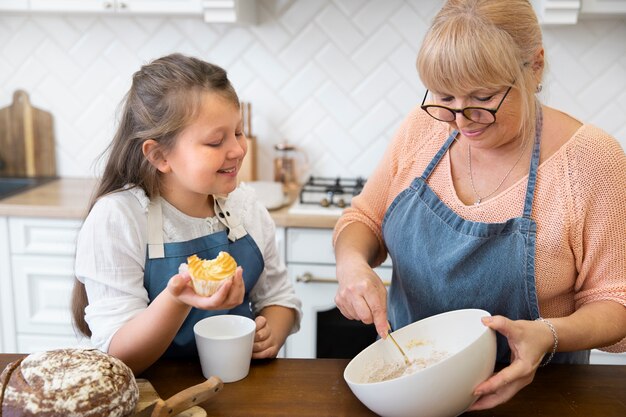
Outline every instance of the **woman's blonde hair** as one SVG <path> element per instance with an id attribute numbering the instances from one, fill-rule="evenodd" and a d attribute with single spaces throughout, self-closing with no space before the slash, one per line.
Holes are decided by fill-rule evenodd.
<path id="1" fill-rule="evenodd" d="M 176 138 L 195 117 L 200 109 L 203 94 L 208 92 L 219 94 L 239 107 L 239 99 L 227 76 L 226 71 L 220 67 L 196 58 L 176 53 L 155 60 L 141 67 L 139 71 L 133 74 L 131 86 L 124 99 L 118 128 L 105 154 L 108 156 L 102 177 L 90 204 L 90 210 L 100 197 L 119 190 L 128 185 L 141 188 L 150 199 L 159 193 L 159 171 L 149 162 L 142 149 L 143 143 L 150 138 L 158 143 L 158 151 L 166 152 L 174 146 Z M 89 336 L 91 332 L 84 318 L 84 310 L 88 303 L 84 285 L 76 279 L 72 296 L 72 313 L 75 327 L 82 333 Z"/>
<path id="2" fill-rule="evenodd" d="M 535 12 L 528 0 L 448 0 L 433 20 L 432 24 L 425 37 L 417 58 L 417 67 L 421 80 L 429 90 L 452 93 L 461 93 L 483 88 L 499 88 L 512 85 L 519 93 L 522 102 L 519 132 L 525 141 L 535 135 L 536 103 L 537 76 L 541 77 L 543 68 L 543 59 L 537 75 L 536 61 L 538 52 L 542 50 L 542 34 Z"/>

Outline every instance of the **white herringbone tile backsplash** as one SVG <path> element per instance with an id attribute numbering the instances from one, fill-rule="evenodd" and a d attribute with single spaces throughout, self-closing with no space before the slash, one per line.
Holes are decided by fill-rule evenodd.
<path id="1" fill-rule="evenodd" d="M 423 89 L 414 67 L 416 53 L 429 21 L 441 4 L 442 0 L 259 0 L 258 4 L 259 24 L 254 26 L 209 25 L 200 18 L 43 15 L 0 15 L 0 108 L 9 105 L 15 89 L 25 89 L 36 107 L 49 111 L 54 115 L 59 175 L 81 177 L 98 176 L 101 167 L 95 161 L 112 137 L 117 106 L 130 83 L 131 74 L 147 61 L 174 51 L 195 55 L 222 66 L 227 70 L 242 100 L 252 102 L 253 128 L 259 140 L 259 177 L 270 180 L 272 173 L 273 144 L 286 140 L 299 146 L 308 154 L 311 172 L 320 175 L 368 176 L 405 115 L 422 97 Z M 584 121 L 598 125 L 615 136 L 626 146 L 626 20 L 622 19 L 584 20 L 575 25 L 544 28 L 546 52 L 549 65 L 543 96 L 544 100 Z"/>

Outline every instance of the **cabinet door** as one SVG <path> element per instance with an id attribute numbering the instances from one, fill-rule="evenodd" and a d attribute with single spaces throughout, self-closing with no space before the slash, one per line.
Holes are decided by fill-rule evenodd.
<path id="1" fill-rule="evenodd" d="M 287 228 L 287 262 L 333 264 L 335 263 L 334 251 L 332 244 L 332 230 L 328 229 L 292 228 Z"/>
<path id="2" fill-rule="evenodd" d="M 287 262 L 308 263 L 335 264 L 335 260 L 334 249 L 332 245 L 332 238 L 333 232 L 331 229 L 293 228 L 288 228 L 286 236 L 287 242 Z M 392 267 L 391 258 L 388 256 L 381 266 L 386 267 Z"/>
<path id="3" fill-rule="evenodd" d="M 299 332 L 288 337 L 287 344 L 287 356 L 290 358 L 316 358 L 317 320 L 317 313 L 321 311 L 327 311 L 335 307 L 334 299 L 338 286 L 337 282 L 329 279 L 325 282 L 316 280 L 316 282 L 297 280 L 297 278 L 309 274 L 318 277 L 334 277 L 335 271 L 334 265 L 288 265 L 289 274 L 293 281 L 296 294 L 302 301 L 303 315 Z"/>
<path id="4" fill-rule="evenodd" d="M 74 334 L 70 315 L 71 296 L 74 279 L 74 257 L 22 255 L 14 255 L 12 261 L 16 330 L 17 334 L 60 335 L 68 336 Z"/>
<path id="5" fill-rule="evenodd" d="M 202 0 L 117 0 L 118 11 L 122 12 L 125 11 L 132 13 L 151 14 L 195 14 L 200 15 L 203 13 Z"/>
<path id="6" fill-rule="evenodd" d="M 29 0 L 2 0 L 0 3 L 0 11 L 27 11 L 29 8 Z"/>
<path id="7" fill-rule="evenodd" d="M 13 304 L 13 289 L 12 285 L 11 274 L 8 218 L 0 216 L 0 352 L 16 352 Z"/>
<path id="8" fill-rule="evenodd" d="M 36 12 L 113 12 L 115 7 L 115 0 L 30 0 L 30 10 Z"/>
<path id="9" fill-rule="evenodd" d="M 597 349 L 591 350 L 590 361 L 591 364 L 616 365 L 626 365 L 626 353 L 614 353 L 604 352 Z"/>
<path id="10" fill-rule="evenodd" d="M 64 12 L 96 12 L 100 13 L 105 12 L 148 14 L 202 14 L 202 0 L 30 0 L 30 10 L 35 11 Z"/>
<path id="11" fill-rule="evenodd" d="M 68 255 L 73 257 L 75 253 L 76 241 L 82 222 L 77 220 L 63 220 L 36 218 L 17 218 L 9 218 L 9 224 L 11 240 L 11 250 L 12 254 L 37 255 Z"/>
<path id="12" fill-rule="evenodd" d="M 582 0 L 581 11 L 583 13 L 595 13 L 617 15 L 626 13 L 626 0 Z"/>

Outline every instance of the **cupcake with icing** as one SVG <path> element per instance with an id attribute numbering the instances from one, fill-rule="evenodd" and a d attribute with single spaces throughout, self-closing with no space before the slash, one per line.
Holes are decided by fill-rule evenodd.
<path id="1" fill-rule="evenodd" d="M 195 254 L 187 258 L 187 269 L 191 278 L 192 285 L 196 293 L 203 296 L 209 296 L 215 293 L 225 281 L 233 277 L 237 268 L 237 264 L 235 260 L 229 253 L 221 251 L 216 258 L 209 260 L 201 259 Z"/>

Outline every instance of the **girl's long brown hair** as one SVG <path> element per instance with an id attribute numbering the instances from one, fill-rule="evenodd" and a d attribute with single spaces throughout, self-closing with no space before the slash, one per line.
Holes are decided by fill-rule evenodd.
<path id="1" fill-rule="evenodd" d="M 89 211 L 100 197 L 119 190 L 128 185 L 140 187 L 150 199 L 158 194 L 159 187 L 158 172 L 149 162 L 141 149 L 145 140 L 152 139 L 157 142 L 160 151 L 166 152 L 173 147 L 176 137 L 196 115 L 203 93 L 211 92 L 220 94 L 239 106 L 238 96 L 227 77 L 227 72 L 220 67 L 195 58 L 179 54 L 171 54 L 155 60 L 143 66 L 133 75 L 132 84 L 123 101 L 119 125 L 111 143 L 105 153 L 108 157 L 103 174 L 89 205 Z M 91 336 L 91 331 L 85 320 L 85 307 L 89 304 L 84 284 L 75 279 L 72 295 L 72 315 L 75 328 L 86 336 Z"/>

